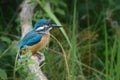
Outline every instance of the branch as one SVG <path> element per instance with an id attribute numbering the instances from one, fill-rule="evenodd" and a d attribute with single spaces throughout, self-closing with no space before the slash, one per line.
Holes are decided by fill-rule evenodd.
<path id="1" fill-rule="evenodd" d="M 22 37 L 20 38 L 23 38 L 28 31 L 32 28 L 32 17 L 35 6 L 36 8 L 37 3 L 30 3 L 31 0 L 24 0 L 21 6 L 21 10 L 20 15 L 21 25 Z M 37 80 L 48 80 L 41 70 L 41 67 L 39 66 L 45 59 L 45 57 L 42 53 L 38 52 L 36 54 L 32 55 L 31 59 L 36 63 L 34 64 L 28 64 L 28 69 L 29 67 L 30 72 L 35 73 L 35 76 Z"/>
<path id="2" fill-rule="evenodd" d="M 22 39 L 25 35 L 26 33 L 27 32 L 32 28 L 32 17 L 35 6 L 36 8 L 37 3 L 30 3 L 30 0 L 24 0 L 21 6 L 20 18 L 21 22 L 22 38 L 21 36 Z"/>
<path id="3" fill-rule="evenodd" d="M 31 72 L 35 74 L 35 79 L 38 80 L 48 80 L 41 70 L 40 68 L 42 68 L 38 66 L 45 60 L 45 55 L 44 57 L 43 53 L 38 52 L 31 57 L 31 58 L 34 62 L 36 64 L 29 64 L 28 67 L 30 71 Z"/>

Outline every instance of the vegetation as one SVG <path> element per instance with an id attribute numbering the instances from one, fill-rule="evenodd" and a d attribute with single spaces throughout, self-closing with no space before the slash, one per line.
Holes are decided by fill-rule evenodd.
<path id="1" fill-rule="evenodd" d="M 119 24 L 120 20 L 119 12 L 120 14 L 120 1 L 118 0 L 31 0 L 31 2 L 37 2 L 38 4 L 32 19 L 33 20 L 33 24 L 39 19 L 45 18 L 51 20 L 55 23 L 63 26 L 63 28 L 51 31 L 52 36 L 49 44 L 46 48 L 41 51 L 45 54 L 46 59 L 44 67 L 42 69 L 46 76 L 51 80 L 120 80 L 120 32 L 119 34 L 120 30 Z M 0 80 L 13 80 L 14 78 L 15 62 L 16 54 L 18 49 L 17 47 L 17 43 L 20 39 L 21 32 L 20 25 L 20 21 L 18 16 L 19 14 L 19 7 L 22 1 L 23 0 L 0 0 Z M 33 74 L 28 74 L 26 78 L 27 71 L 25 68 L 25 64 L 19 64 L 17 69 L 16 76 L 16 80 L 26 80 L 33 79 L 34 76 L 30 76 Z M 44 3 L 49 2 L 51 6 L 51 10 L 46 7 Z M 23 66 L 24 69 L 21 69 L 21 66 Z M 18 68 L 22 70 L 19 71 Z"/>

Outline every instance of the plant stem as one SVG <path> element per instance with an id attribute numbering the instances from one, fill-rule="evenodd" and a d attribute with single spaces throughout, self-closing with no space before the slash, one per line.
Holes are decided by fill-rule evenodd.
<path id="1" fill-rule="evenodd" d="M 105 39 L 105 60 L 106 58 L 105 63 L 106 77 L 107 75 L 106 80 L 110 80 L 108 78 L 108 73 L 109 75 L 108 70 L 108 64 L 109 66 L 108 59 L 108 43 L 107 39 L 108 39 L 107 33 L 107 29 L 106 22 L 104 22 L 104 27 Z"/>
<path id="2" fill-rule="evenodd" d="M 72 62 L 72 67 L 71 71 L 72 75 L 71 80 L 76 80 L 75 75 L 75 63 L 76 49 L 76 10 L 77 0 L 74 0 L 74 7 L 73 16 L 73 20 L 72 33 L 72 43 L 71 41 L 72 45 L 72 59 L 71 64 Z"/>

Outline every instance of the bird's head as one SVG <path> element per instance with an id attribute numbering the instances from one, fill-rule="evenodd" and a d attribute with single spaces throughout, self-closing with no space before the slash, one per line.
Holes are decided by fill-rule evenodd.
<path id="1" fill-rule="evenodd" d="M 50 20 L 42 19 L 40 20 L 38 20 L 34 26 L 34 28 L 33 29 L 38 32 L 41 31 L 48 31 L 52 29 L 53 28 L 57 28 L 62 27 L 54 24 L 53 23 L 52 25 Z"/>

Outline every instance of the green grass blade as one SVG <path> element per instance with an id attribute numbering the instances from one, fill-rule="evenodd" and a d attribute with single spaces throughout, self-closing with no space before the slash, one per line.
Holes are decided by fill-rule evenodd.
<path id="1" fill-rule="evenodd" d="M 104 22 L 104 27 L 105 39 L 105 68 L 106 72 L 105 70 L 106 74 L 106 77 L 107 75 L 106 80 L 110 80 L 108 78 L 109 73 L 108 72 L 108 65 L 109 67 L 108 63 L 109 65 L 108 59 L 109 55 L 108 54 L 108 43 L 107 38 L 108 40 L 107 29 L 106 22 Z"/>
<path id="2" fill-rule="evenodd" d="M 117 63 L 115 69 L 116 67 L 116 80 L 120 80 L 120 32 L 119 34 L 120 29 L 118 29 L 118 39 L 117 37 L 118 41 L 117 39 L 118 43 L 118 47 L 117 58 Z"/>
<path id="3" fill-rule="evenodd" d="M 114 76 L 115 69 L 114 66 L 116 65 L 114 65 L 116 53 L 117 51 L 117 36 L 115 36 L 115 38 L 114 42 L 111 52 L 110 60 L 111 58 L 110 69 L 110 75 L 113 76 Z M 114 77 L 113 78 L 114 80 Z"/>
<path id="4" fill-rule="evenodd" d="M 76 80 L 75 75 L 75 62 L 76 48 L 76 8 L 77 0 L 74 0 L 74 7 L 73 16 L 73 20 L 72 33 L 72 43 L 71 41 L 72 45 L 72 59 L 71 64 L 72 62 L 72 67 L 71 71 L 72 75 L 71 80 Z"/>

